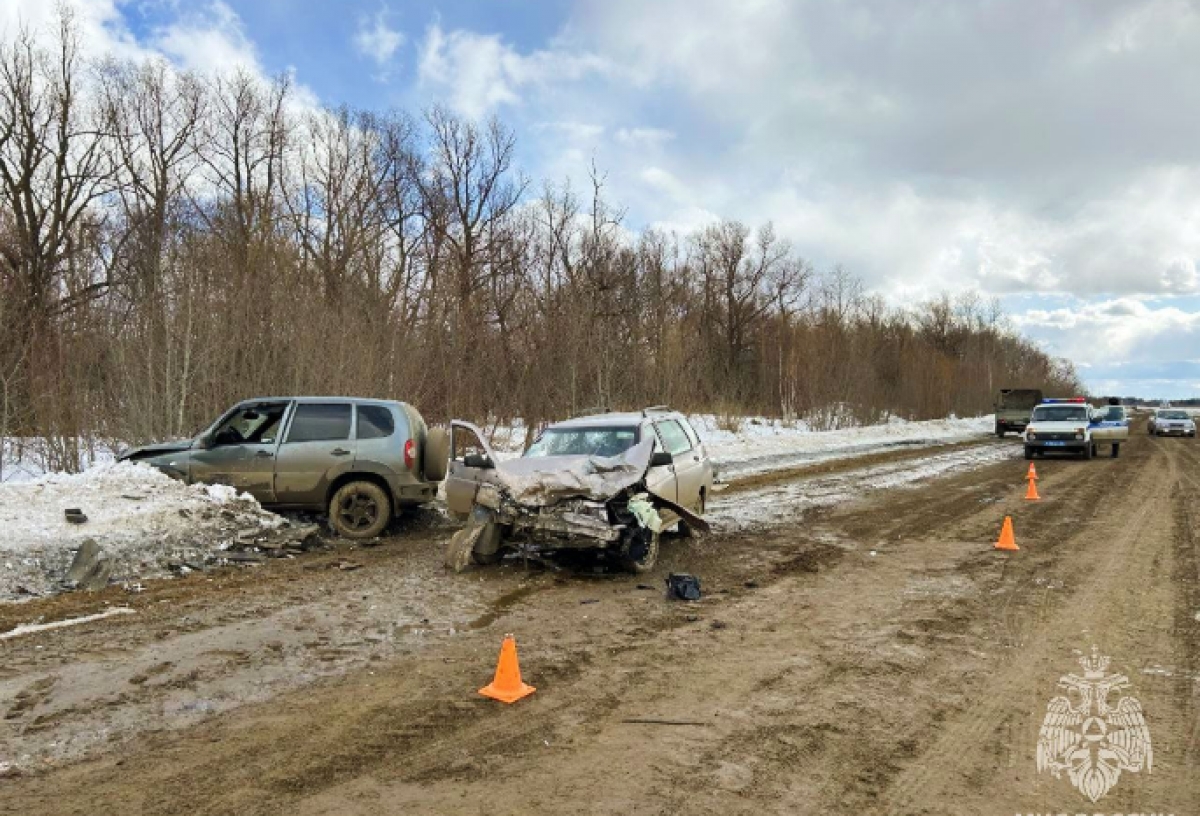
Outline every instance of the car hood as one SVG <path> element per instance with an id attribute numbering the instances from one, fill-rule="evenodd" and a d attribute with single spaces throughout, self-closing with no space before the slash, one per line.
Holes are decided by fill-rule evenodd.
<path id="1" fill-rule="evenodd" d="M 164 454 L 180 452 L 191 449 L 194 444 L 193 438 L 147 445 L 128 449 L 120 454 L 119 460 L 135 460 Z"/>
<path id="2" fill-rule="evenodd" d="M 646 439 L 617 456 L 607 457 L 581 455 L 575 456 L 523 457 L 498 463 L 494 478 L 513 500 L 525 505 L 544 506 L 569 498 L 585 498 L 602 501 L 637 483 L 643 479 L 648 469 L 654 441 Z"/>

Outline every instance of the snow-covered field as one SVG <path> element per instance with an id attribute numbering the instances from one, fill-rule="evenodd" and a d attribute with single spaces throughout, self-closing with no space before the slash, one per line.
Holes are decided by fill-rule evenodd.
<path id="1" fill-rule="evenodd" d="M 930 446 L 954 443 L 992 434 L 994 427 L 994 416 L 917 421 L 907 421 L 894 417 L 886 424 L 817 431 L 812 430 L 802 421 L 789 422 L 758 417 L 749 417 L 736 420 L 737 431 L 723 430 L 722 423 L 713 415 L 692 415 L 688 419 L 699 435 L 710 456 L 717 464 L 720 477 L 727 480 L 767 471 L 856 456 L 900 446 Z M 489 427 L 492 448 L 503 458 L 519 455 L 522 449 L 525 433 L 524 425 L 519 423 Z"/>
<path id="2" fill-rule="evenodd" d="M 254 499 L 225 486 L 186 486 L 147 466 L 128 463 L 105 463 L 78 474 L 49 474 L 27 481 L 0 484 L 0 601 L 54 592 L 79 546 L 88 538 L 99 544 L 102 557 L 112 563 L 114 580 L 165 576 L 171 562 L 203 563 L 206 558 L 236 542 L 280 528 L 286 520 L 261 508 Z M 76 507 L 88 517 L 84 524 L 67 523 L 63 511 Z"/>
<path id="3" fill-rule="evenodd" d="M 900 446 L 928 446 L 954 443 L 991 434 L 994 428 L 994 416 L 963 419 L 956 418 L 911 422 L 895 418 L 887 424 L 849 428 L 830 431 L 810 431 L 801 424 L 786 424 L 776 420 L 748 419 L 737 432 L 721 430 L 712 417 L 699 416 L 690 418 L 711 456 L 717 463 L 721 479 L 729 480 L 755 473 L 856 456 Z"/>

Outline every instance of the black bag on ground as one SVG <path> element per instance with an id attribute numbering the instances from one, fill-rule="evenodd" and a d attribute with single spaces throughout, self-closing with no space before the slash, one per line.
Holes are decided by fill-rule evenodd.
<path id="1" fill-rule="evenodd" d="M 701 587 L 699 579 L 689 574 L 670 573 L 666 579 L 668 598 L 691 601 L 699 600 L 701 596 Z"/>

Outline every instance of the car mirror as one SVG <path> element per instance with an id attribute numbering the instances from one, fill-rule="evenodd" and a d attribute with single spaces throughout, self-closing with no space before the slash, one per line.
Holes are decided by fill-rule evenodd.
<path id="1" fill-rule="evenodd" d="M 196 446 L 202 450 L 208 450 L 214 447 L 214 438 L 209 434 L 201 434 L 196 441 Z"/>
<path id="2" fill-rule="evenodd" d="M 673 464 L 673 456 L 669 452 L 663 451 L 657 451 L 652 456 L 649 463 L 649 467 L 654 467 L 667 466 Z"/>
<path id="3" fill-rule="evenodd" d="M 471 453 L 465 455 L 463 460 L 466 467 L 481 469 L 494 469 L 494 464 L 488 456 L 477 453 Z"/>

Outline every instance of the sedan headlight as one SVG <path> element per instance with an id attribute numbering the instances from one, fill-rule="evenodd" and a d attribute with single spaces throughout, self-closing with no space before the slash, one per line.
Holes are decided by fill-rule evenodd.
<path id="1" fill-rule="evenodd" d="M 1075 439 L 1078 440 L 1083 440 L 1085 435 L 1081 432 L 1077 432 L 1075 435 Z"/>

